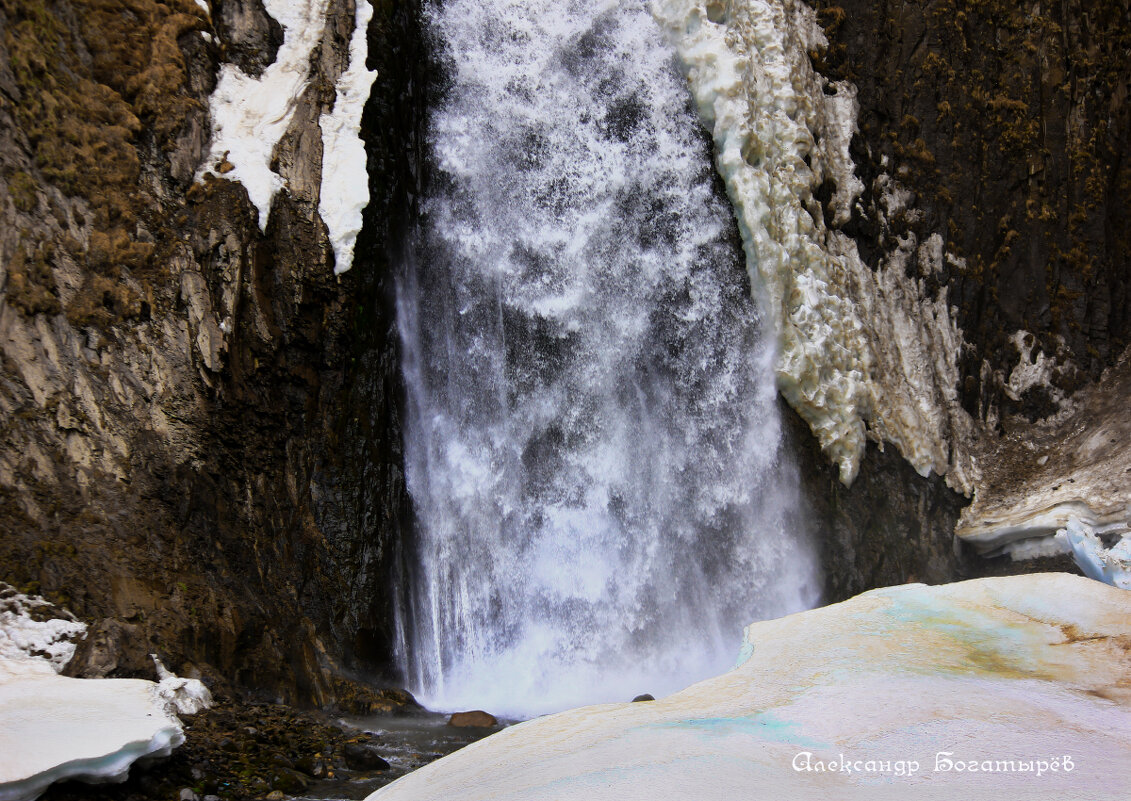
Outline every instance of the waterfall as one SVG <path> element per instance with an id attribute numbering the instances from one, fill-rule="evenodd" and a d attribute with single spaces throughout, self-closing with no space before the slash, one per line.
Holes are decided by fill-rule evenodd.
<path id="1" fill-rule="evenodd" d="M 425 19 L 445 77 L 427 129 L 433 172 L 409 269 L 398 285 L 398 310 L 407 390 L 406 473 L 417 516 L 412 597 L 400 623 L 408 639 L 401 656 L 409 685 L 430 706 L 441 709 L 478 707 L 514 717 L 677 689 L 733 665 L 745 623 L 810 607 L 817 599 L 816 571 L 798 510 L 795 473 L 783 451 L 772 369 L 775 345 L 749 288 L 733 217 L 712 170 L 709 148 L 669 45 L 643 1 L 446 0 L 428 6 Z"/>

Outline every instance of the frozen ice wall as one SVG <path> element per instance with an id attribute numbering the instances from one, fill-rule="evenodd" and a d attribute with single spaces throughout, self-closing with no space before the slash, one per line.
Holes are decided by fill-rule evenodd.
<path id="1" fill-rule="evenodd" d="M 826 226 L 825 210 L 812 192 L 828 180 L 834 188 L 830 204 L 833 227 L 847 221 L 861 185 L 847 152 L 857 116 L 856 89 L 848 83 L 830 83 L 814 72 L 807 53 L 826 44 L 813 10 L 800 0 L 653 0 L 652 9 L 677 47 L 702 118 L 713 131 L 717 163 L 738 214 L 749 270 L 766 291 L 768 311 L 782 338 L 776 365 L 778 384 L 784 396 L 808 423 L 847 484 L 854 480 L 868 437 L 893 443 L 920 474 L 943 473 L 952 487 L 969 494 L 978 473 L 968 448 L 973 425 L 957 399 L 957 356 L 963 344 L 944 288 L 934 297 L 927 288 L 929 276 L 943 267 L 942 241 L 937 235 L 921 242 L 909 234 L 873 270 L 862 263 L 850 238 Z M 882 176 L 883 215 L 918 212 L 904 208 L 909 195 L 887 176 Z"/>

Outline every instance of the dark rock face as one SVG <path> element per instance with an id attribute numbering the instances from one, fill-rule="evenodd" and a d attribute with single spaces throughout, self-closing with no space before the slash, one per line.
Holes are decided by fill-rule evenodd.
<path id="1" fill-rule="evenodd" d="M 73 0 L 51 6 L 5 0 L 0 6 L 0 367 L 0 560 L 5 579 L 60 601 L 97 626 L 85 662 L 91 675 L 150 675 L 146 653 L 158 652 L 175 672 L 262 691 L 291 702 L 327 704 L 354 685 L 345 675 L 392 679 L 393 598 L 408 507 L 401 470 L 397 346 L 391 276 L 414 182 L 413 141 L 419 113 L 416 7 L 412 1 L 379 4 L 370 28 L 370 66 L 381 72 L 363 120 L 373 192 L 353 269 L 337 279 L 325 230 L 317 214 L 322 143 L 316 125 L 342 63 L 354 8 L 348 0 L 332 1 L 327 38 L 315 56 L 316 74 L 276 155 L 289 187 L 277 196 L 265 235 L 242 186 L 218 179 L 192 184 L 208 140 L 208 98 L 222 51 L 250 71 L 261 70 L 280 42 L 279 31 L 257 1 L 216 3 L 214 28 L 193 0 L 119 4 Z M 131 45 L 140 27 L 155 41 L 149 50 Z"/>
<path id="2" fill-rule="evenodd" d="M 1008 373 L 1020 355 L 1008 338 L 1020 328 L 1036 336 L 1034 353 L 1059 354 L 1080 367 L 1054 373 L 1053 385 L 1069 394 L 1113 364 L 1131 341 L 1131 217 L 1127 201 L 1131 170 L 1126 154 L 1131 134 L 1131 104 L 1127 104 L 1131 21 L 1126 4 L 1094 0 L 1021 4 L 1002 0 L 974 3 L 946 0 L 909 4 L 884 0 L 814 0 L 831 45 L 825 54 L 813 54 L 817 67 L 831 78 L 851 80 L 859 89 L 859 130 L 851 151 L 866 190 L 847 230 L 855 239 L 865 262 L 875 266 L 877 254 L 893 249 L 887 238 L 913 230 L 921 241 L 934 232 L 942 235 L 946 253 L 965 261 L 964 268 L 950 261 L 938 281 L 947 287 L 967 344 L 960 361 L 960 396 L 967 411 L 984 420 L 991 409 L 1027 422 L 1056 411 L 1046 389 L 1035 388 L 1018 398 L 1008 397 L 992 373 Z M 879 231 L 875 179 L 885 171 L 914 192 L 917 215 L 905 215 L 886 236 Z"/>
<path id="3" fill-rule="evenodd" d="M 825 459 L 805 422 L 783 401 L 780 407 L 786 430 L 786 442 L 798 462 L 806 523 L 814 535 L 824 582 L 822 603 L 839 602 L 870 589 L 913 582 L 936 584 L 988 576 L 1050 571 L 1080 573 L 1069 556 L 1013 561 L 1007 557 L 984 559 L 954 536 L 956 522 L 967 500 L 947 487 L 942 477 L 921 478 L 892 445 L 882 452 L 874 443 L 869 443 L 856 481 L 848 488 L 840 482 L 837 470 Z"/>
<path id="4" fill-rule="evenodd" d="M 266 13 L 262 0 L 217 0 L 213 4 L 213 23 L 219 38 L 226 46 L 226 60 L 237 65 L 248 75 L 257 76 L 275 60 L 276 54 L 283 41 L 283 32 L 280 24 Z"/>

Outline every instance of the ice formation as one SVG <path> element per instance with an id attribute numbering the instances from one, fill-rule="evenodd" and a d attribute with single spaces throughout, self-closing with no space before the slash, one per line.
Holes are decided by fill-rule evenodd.
<path id="1" fill-rule="evenodd" d="M 124 780 L 131 765 L 140 759 L 168 756 L 184 739 L 182 727 L 174 713 L 193 714 L 211 705 L 211 696 L 200 681 L 175 677 L 154 657 L 160 683 L 135 679 L 74 679 L 57 675 L 73 655 L 76 641 L 87 627 L 67 612 L 40 598 L 21 594 L 0 581 L 0 801 L 31 801 L 53 783 L 69 778 L 98 783 Z"/>
<path id="2" fill-rule="evenodd" d="M 265 10 L 282 26 L 284 38 L 275 60 L 257 77 L 247 75 L 236 65 L 228 63 L 221 67 L 216 87 L 210 99 L 212 138 L 210 154 L 205 160 L 201 173 L 217 174 L 225 161 L 233 167 L 221 176 L 242 183 L 258 212 L 260 228 L 265 230 L 273 197 L 283 187 L 284 181 L 270 166 L 276 145 L 288 129 L 296 107 L 309 81 L 311 54 L 322 37 L 328 0 L 264 0 Z"/>
<path id="3" fill-rule="evenodd" d="M 1009 553 L 1018 559 L 1066 550 L 1067 539 L 1054 537 L 1071 519 L 1102 534 L 1131 530 L 1131 418 L 1127 413 L 1127 399 L 1131 392 L 1131 351 L 1119 363 L 1108 369 L 1097 383 L 1074 396 L 1057 415 L 1017 429 L 1001 442 L 992 458 L 985 459 L 973 502 L 963 510 L 955 534 L 985 554 Z M 1053 366 L 1044 354 L 1033 355 L 1023 331 L 1013 339 L 1022 355 L 1004 387 L 1018 395 L 1033 385 L 1048 386 Z"/>
<path id="4" fill-rule="evenodd" d="M 450 799 L 528 801 L 687 799 L 886 799 L 1018 798 L 1052 800 L 1123 801 L 1131 775 L 1130 665 L 1124 648 L 1131 631 L 1131 595 L 1087 578 L 1062 574 L 1035 574 L 972 581 L 933 587 L 915 584 L 873 591 L 838 604 L 747 627 L 743 663 L 734 670 L 653 702 L 611 704 L 568 711 L 519 724 L 413 772 L 371 796 L 370 801 Z M 836 769 L 814 771 L 816 762 Z"/>
<path id="5" fill-rule="evenodd" d="M 1063 537 L 1067 542 L 1077 564 L 1088 577 L 1111 585 L 1124 590 L 1131 590 L 1131 535 L 1125 535 L 1110 549 L 1105 547 L 1093 528 L 1072 517 L 1065 528 L 1058 532 L 1058 538 Z"/>
<path id="6" fill-rule="evenodd" d="M 677 46 L 702 118 L 714 134 L 718 167 L 736 208 L 752 280 L 766 294 L 781 340 L 776 370 L 781 393 L 808 423 L 847 484 L 855 477 L 868 437 L 893 443 L 920 474 L 943 473 L 952 487 L 969 494 L 978 470 L 964 446 L 974 425 L 957 401 L 957 357 L 963 344 L 944 288 L 932 298 L 925 279 L 944 259 L 939 237 L 919 242 L 909 233 L 874 271 L 863 264 L 851 239 L 825 225 L 825 210 L 812 191 L 827 179 L 836 183 L 830 210 L 834 224 L 846 221 L 861 185 L 847 151 L 857 116 L 856 88 L 845 82 L 830 83 L 814 72 L 807 52 L 827 46 L 812 9 L 800 0 L 749 0 L 740 3 L 711 0 L 653 0 L 653 12 Z M 888 176 L 881 176 L 886 214 L 894 214 L 909 196 Z"/>
<path id="7" fill-rule="evenodd" d="M 362 112 L 377 73 L 366 68 L 367 52 L 367 32 L 373 9 L 368 0 L 357 0 L 355 26 L 350 43 L 348 67 L 339 78 L 335 88 L 336 98 L 333 110 L 322 115 L 320 120 L 323 142 L 323 157 L 319 213 L 327 227 L 335 255 L 335 273 L 340 274 L 351 268 L 355 243 L 362 226 L 362 214 L 369 201 L 369 192 L 365 146 L 360 134 Z"/>

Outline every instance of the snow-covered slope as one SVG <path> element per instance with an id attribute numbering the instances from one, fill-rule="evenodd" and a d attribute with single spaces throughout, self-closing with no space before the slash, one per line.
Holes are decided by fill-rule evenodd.
<path id="1" fill-rule="evenodd" d="M 574 710 L 514 726 L 409 775 L 370 797 L 374 801 L 449 799 L 587 799 L 950 799 L 1124 799 L 1131 774 L 1131 667 L 1125 653 L 1131 638 L 1131 594 L 1088 579 L 1061 574 L 1032 574 L 931 587 L 915 584 L 872 591 L 840 604 L 748 626 L 738 668 L 655 702 L 612 704 Z"/>

